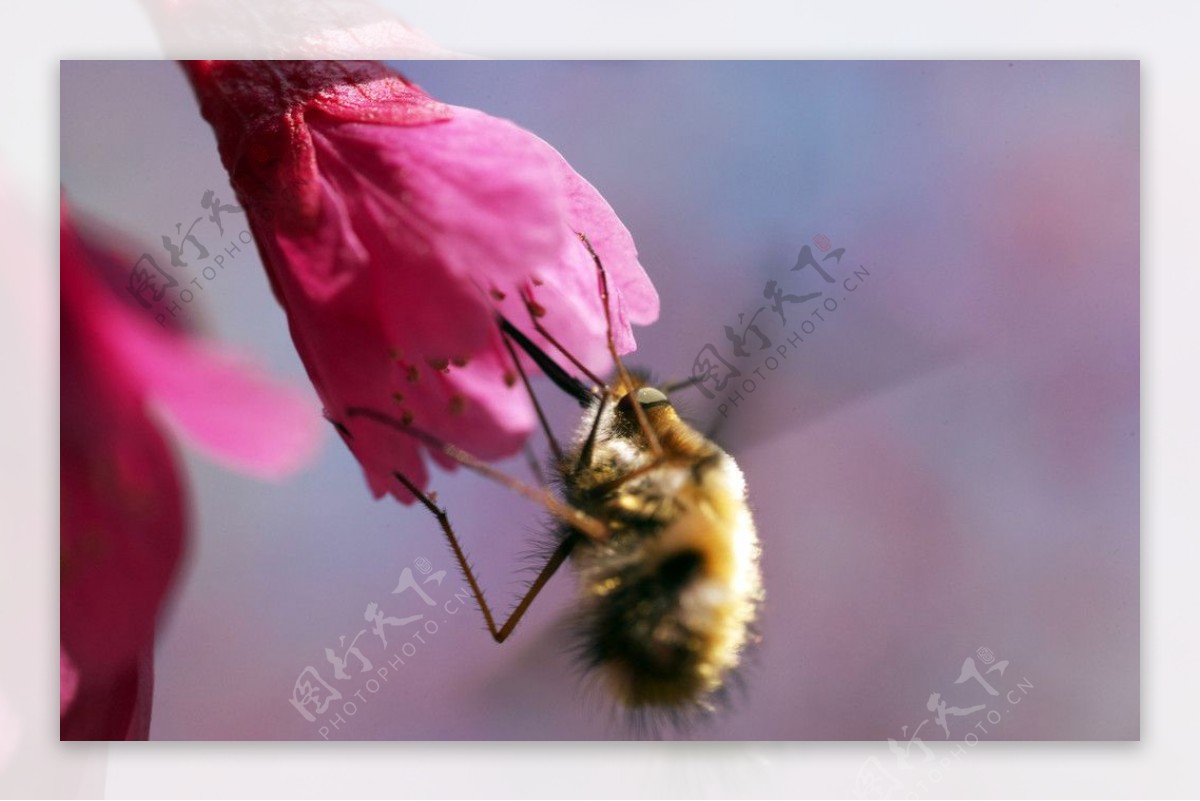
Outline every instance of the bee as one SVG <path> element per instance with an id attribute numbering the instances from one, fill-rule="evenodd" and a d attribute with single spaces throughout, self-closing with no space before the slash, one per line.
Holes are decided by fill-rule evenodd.
<path id="1" fill-rule="evenodd" d="M 595 263 L 608 327 L 608 344 L 615 368 L 614 380 L 604 383 L 557 343 L 531 312 L 534 329 L 593 383 L 588 387 L 503 317 L 497 318 L 508 348 L 533 401 L 550 445 L 559 494 L 529 486 L 407 423 L 367 408 L 349 409 L 348 415 L 369 418 L 414 436 L 466 466 L 542 504 L 558 519 L 553 552 L 503 624 L 499 626 L 444 510 L 399 472 L 394 475 L 436 517 L 496 643 L 504 643 L 550 577 L 569 559 L 578 573 L 577 647 L 587 667 L 596 671 L 620 705 L 638 716 L 660 712 L 675 721 L 693 712 L 712 713 L 755 637 L 754 624 L 763 600 L 759 541 L 748 501 L 744 476 L 733 458 L 679 417 L 669 394 L 691 380 L 660 388 L 624 366 L 614 345 L 606 273 L 590 243 L 581 235 Z M 569 448 L 559 447 L 513 345 L 522 349 L 553 382 L 579 402 L 585 411 Z"/>

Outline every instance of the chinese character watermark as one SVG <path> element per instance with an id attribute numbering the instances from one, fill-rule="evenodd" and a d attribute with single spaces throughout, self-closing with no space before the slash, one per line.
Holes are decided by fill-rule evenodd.
<path id="1" fill-rule="evenodd" d="M 925 794 L 930 787 L 939 783 L 961 758 L 983 738 L 994 732 L 1034 688 L 1025 676 L 1018 678 L 1009 670 L 1010 660 L 998 660 L 991 649 L 981 646 L 973 655 L 965 658 L 953 685 L 962 689 L 946 689 L 947 695 L 933 690 L 924 707 L 931 714 L 914 725 L 902 725 L 899 738 L 888 738 L 888 747 L 894 759 L 889 765 L 873 755 L 864 762 L 855 778 L 855 789 L 859 797 L 891 798 Z M 953 746 L 939 756 L 920 735 L 927 725 L 926 736 L 937 742 L 952 742 Z"/>
<path id="2" fill-rule="evenodd" d="M 210 188 L 201 195 L 200 207 L 209 214 L 194 217 L 185 229 L 183 222 L 177 222 L 173 234 L 161 234 L 163 253 L 144 252 L 130 268 L 126 289 L 142 308 L 154 314 L 156 322 L 164 326 L 194 300 L 198 292 L 206 291 L 206 285 L 222 273 L 253 240 L 248 230 L 244 229 L 225 237 L 225 215 L 244 214 L 244 210 L 238 206 L 222 202 Z"/>
<path id="3" fill-rule="evenodd" d="M 738 313 L 736 325 L 726 324 L 723 329 L 728 356 L 713 342 L 705 342 L 692 362 L 691 381 L 709 401 L 718 400 L 718 411 L 725 418 L 778 369 L 841 305 L 870 278 L 871 272 L 864 265 L 840 270 L 846 247 L 834 248 L 830 238 L 821 233 L 813 239 L 820 256 L 808 245 L 802 246 L 795 263 L 783 278 L 767 280 L 760 295 L 764 302 L 752 311 Z M 841 301 L 835 295 L 839 289 Z"/>
<path id="4" fill-rule="evenodd" d="M 445 616 L 455 615 L 468 603 L 469 591 L 463 587 L 441 605 L 432 593 L 439 593 L 447 571 L 434 569 L 431 561 L 421 556 L 413 562 L 415 569 L 404 567 L 387 603 L 374 600 L 367 603 L 361 619 L 370 626 L 359 628 L 353 635 L 339 634 L 336 647 L 325 647 L 325 673 L 315 665 L 306 665 L 294 683 L 289 701 L 304 720 L 316 727 L 316 734 L 327 740 L 343 730 L 354 716 L 390 681 L 394 680 L 407 663 L 441 628 L 432 615 L 439 610 Z"/>

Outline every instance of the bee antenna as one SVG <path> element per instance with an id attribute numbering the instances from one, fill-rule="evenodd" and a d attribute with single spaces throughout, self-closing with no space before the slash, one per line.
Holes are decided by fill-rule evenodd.
<path id="1" fill-rule="evenodd" d="M 704 376 L 691 376 L 690 378 L 674 381 L 666 384 L 661 387 L 662 391 L 668 395 L 680 390 L 692 387 L 699 383 L 703 380 Z"/>
<path id="2" fill-rule="evenodd" d="M 586 248 L 592 259 L 597 270 L 600 294 L 604 310 L 607 329 L 607 345 L 617 371 L 619 380 L 625 392 L 632 392 L 635 387 L 634 381 L 621 359 L 616 346 L 613 328 L 607 273 L 598 255 L 585 234 L 577 232 L 577 235 Z M 662 447 L 654 430 L 650 425 L 645 413 L 640 404 L 634 403 L 632 407 L 640 429 L 648 444 L 651 452 L 656 456 L 661 456 Z"/>

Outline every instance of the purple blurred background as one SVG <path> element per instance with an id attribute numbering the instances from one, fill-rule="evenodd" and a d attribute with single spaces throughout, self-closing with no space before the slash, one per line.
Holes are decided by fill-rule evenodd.
<path id="1" fill-rule="evenodd" d="M 724 739 L 948 739 L 926 702 L 939 692 L 951 739 L 1131 739 L 1139 734 L 1139 283 L 1139 72 L 1137 62 L 784 62 L 750 63 L 415 62 L 397 66 L 438 98 L 512 119 L 549 141 L 606 196 L 631 230 L 664 302 L 660 322 L 639 332 L 637 362 L 668 378 L 686 376 L 706 343 L 734 361 L 724 330 L 763 307 L 766 282 L 822 298 L 756 318 L 772 349 L 750 338 L 742 376 L 762 373 L 722 419 L 733 384 L 711 401 L 695 390 L 678 402 L 703 427 L 721 419 L 720 441 L 741 461 L 762 535 L 767 594 L 762 638 L 731 709 L 688 736 Z M 494 646 L 475 611 L 453 600 L 461 585 L 435 523 L 423 510 L 372 499 L 349 452 L 331 435 L 319 463 L 287 484 L 258 484 L 185 453 L 193 500 L 192 551 L 159 640 L 153 739 L 329 739 L 602 739 L 627 737 L 606 700 L 583 682 L 566 651 L 561 624 L 575 590 L 569 570 L 558 574 L 509 643 Z M 176 65 L 151 62 L 62 63 L 62 181 L 77 206 L 127 230 L 148 248 L 198 214 L 205 189 L 232 196 L 209 132 Z M 542 516 L 525 502 L 460 470 L 433 482 L 497 606 L 515 594 Z M 300 381 L 304 375 L 254 252 L 243 249 L 185 312 L 213 335 Z M 423 556 L 450 575 L 429 588 L 436 632 L 389 628 L 386 649 L 363 621 L 367 603 L 397 617 L 426 611 L 419 597 L 390 594 L 402 570 Z M 289 702 L 297 679 L 310 665 L 344 697 L 310 723 Z M 366 629 L 357 642 L 373 669 L 338 681 L 324 652 Z M 822 258 L 822 240 L 845 255 L 822 263 L 836 283 L 827 286 L 813 269 L 791 272 L 803 245 Z M 572 406 L 543 386 L 560 431 L 574 426 Z M 997 696 L 961 672 L 968 657 Z M 772 371 L 762 359 L 782 344 L 787 354 Z M 838 309 L 810 315 L 831 298 Z"/>

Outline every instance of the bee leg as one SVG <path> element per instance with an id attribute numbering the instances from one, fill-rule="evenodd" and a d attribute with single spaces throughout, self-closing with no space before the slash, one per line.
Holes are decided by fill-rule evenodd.
<path id="1" fill-rule="evenodd" d="M 401 473 L 394 472 L 396 479 L 416 497 L 437 520 L 463 573 L 483 616 L 490 634 L 497 643 L 503 643 L 512 632 L 539 593 L 569 555 L 578 539 L 578 535 L 569 535 L 562 540 L 538 575 L 502 625 L 498 628 L 492 611 L 488 605 L 483 592 L 444 510 L 436 505 L 430 497 L 418 488 Z"/>
<path id="2" fill-rule="evenodd" d="M 578 535 L 571 534 L 563 539 L 520 600 L 511 612 L 508 618 L 498 633 L 493 633 L 493 637 L 498 643 L 502 643 L 511 633 L 539 593 L 557 571 L 570 554 L 578 540 Z"/>
<path id="3" fill-rule="evenodd" d="M 634 383 L 618 354 L 614 339 L 607 275 L 606 271 L 598 255 L 584 233 L 577 233 L 579 238 L 587 249 L 597 269 L 601 296 L 605 314 L 607 329 L 607 344 L 622 386 L 627 393 L 633 391 Z M 650 450 L 656 456 L 662 455 L 662 448 L 657 436 L 649 423 L 644 411 L 639 403 L 633 403 L 632 406 L 642 434 L 646 440 Z"/>
<path id="4" fill-rule="evenodd" d="M 596 518 L 560 500 L 544 488 L 535 488 L 498 470 L 477 457 L 450 443 L 444 441 L 407 422 L 368 407 L 351 407 L 346 410 L 347 417 L 360 417 L 369 419 L 417 439 L 431 449 L 439 451 L 465 467 L 541 505 L 563 522 L 584 535 L 597 541 L 604 541 L 610 536 L 606 525 Z"/>
<path id="5" fill-rule="evenodd" d="M 610 481 L 598 484 L 591 490 L 601 496 L 607 493 L 615 491 L 625 484 L 657 469 L 668 463 L 668 459 L 664 454 L 635 469 Z"/>
<path id="6" fill-rule="evenodd" d="M 531 447 L 527 444 L 524 449 L 525 455 L 530 468 L 539 485 L 543 487 L 547 486 L 546 478 L 539 459 Z"/>
<path id="7" fill-rule="evenodd" d="M 540 318 L 545 312 L 527 293 L 521 292 L 521 298 L 530 316 L 531 324 L 536 332 L 544 338 L 559 352 L 565 357 L 596 386 L 602 388 L 606 386 L 605 382 L 588 368 L 573 354 L 556 340 L 552 335 L 540 322 Z"/>

